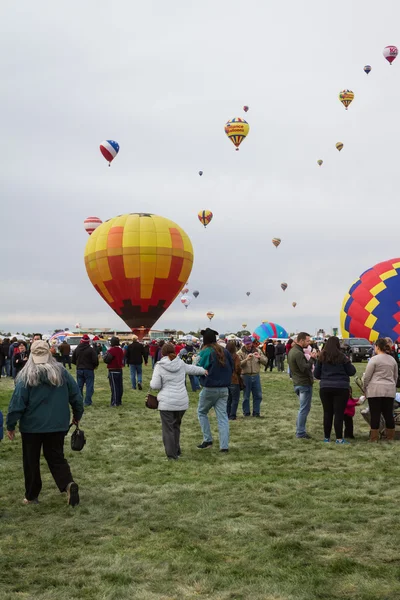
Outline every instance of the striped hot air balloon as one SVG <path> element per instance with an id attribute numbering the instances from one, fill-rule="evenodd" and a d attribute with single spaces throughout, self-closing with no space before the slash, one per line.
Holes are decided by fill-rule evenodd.
<path id="1" fill-rule="evenodd" d="M 210 311 L 206 313 L 206 315 L 210 321 L 213 319 L 214 315 L 214 313 Z"/>
<path id="2" fill-rule="evenodd" d="M 100 218 L 96 217 L 89 217 L 84 220 L 84 227 L 87 233 L 90 235 L 94 232 L 97 227 L 102 224 L 102 220 Z"/>
<path id="3" fill-rule="evenodd" d="M 337 142 L 336 144 L 336 148 L 339 152 L 343 149 L 343 145 L 344 146 L 342 142 Z"/>
<path id="4" fill-rule="evenodd" d="M 119 144 L 116 141 L 112 140 L 104 140 L 100 145 L 100 149 L 101 153 L 105 159 L 109 162 L 110 167 L 111 163 L 118 153 L 120 148 Z"/>
<path id="5" fill-rule="evenodd" d="M 261 343 L 270 338 L 281 339 L 285 339 L 289 338 L 287 331 L 281 326 L 273 322 L 263 321 L 261 325 L 256 328 L 252 335 L 256 339 Z"/>
<path id="6" fill-rule="evenodd" d="M 283 282 L 280 286 L 283 291 L 285 291 L 287 289 L 288 285 L 287 283 Z"/>
<path id="7" fill-rule="evenodd" d="M 354 93 L 350 90 L 342 90 L 339 94 L 339 99 L 345 107 L 346 111 L 354 98 Z"/>
<path id="8" fill-rule="evenodd" d="M 273 238 L 272 241 L 273 244 L 277 249 L 278 247 L 281 243 L 281 239 L 279 238 Z"/>
<path id="9" fill-rule="evenodd" d="M 237 117 L 228 121 L 225 125 L 225 132 L 227 136 L 232 142 L 236 146 L 236 150 L 239 150 L 239 146 L 248 134 L 249 132 L 249 125 L 243 118 Z"/>

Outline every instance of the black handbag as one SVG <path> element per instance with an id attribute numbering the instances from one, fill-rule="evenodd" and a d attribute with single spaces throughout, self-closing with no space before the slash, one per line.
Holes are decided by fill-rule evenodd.
<path id="1" fill-rule="evenodd" d="M 145 406 L 150 409 L 158 409 L 158 405 L 159 403 L 157 397 L 149 393 L 148 393 L 145 400 Z"/>
<path id="2" fill-rule="evenodd" d="M 74 451 L 81 451 L 84 447 L 86 443 L 86 439 L 84 433 L 84 431 L 80 429 L 78 425 L 76 425 L 76 430 L 72 433 L 71 438 L 71 449 Z M 73 424 L 71 422 L 70 429 Z"/>

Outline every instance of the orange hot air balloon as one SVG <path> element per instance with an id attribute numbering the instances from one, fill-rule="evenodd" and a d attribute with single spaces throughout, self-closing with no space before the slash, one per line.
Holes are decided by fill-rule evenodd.
<path id="1" fill-rule="evenodd" d="M 213 319 L 214 315 L 214 313 L 210 311 L 206 313 L 206 315 L 210 321 Z"/>
<path id="2" fill-rule="evenodd" d="M 101 296 L 141 340 L 179 294 L 189 277 L 193 263 L 193 248 L 188 235 L 174 222 L 164 217 L 145 213 L 122 214 L 103 223 L 89 237 L 85 250 L 85 264 L 88 275 L 94 287 Z"/>

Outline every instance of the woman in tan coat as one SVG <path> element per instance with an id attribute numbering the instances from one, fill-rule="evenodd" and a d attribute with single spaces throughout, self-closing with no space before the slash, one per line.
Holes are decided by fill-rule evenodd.
<path id="1" fill-rule="evenodd" d="M 379 438 L 379 429 L 380 415 L 382 414 L 386 424 L 387 440 L 393 440 L 395 435 L 395 426 L 393 412 L 393 405 L 396 392 L 396 386 L 398 375 L 398 368 L 395 359 L 390 355 L 391 349 L 389 345 L 385 339 L 378 339 L 375 344 L 375 349 L 376 355 L 370 359 L 363 380 L 365 390 L 369 405 L 371 417 L 371 423 L 370 442 L 377 442 Z"/>

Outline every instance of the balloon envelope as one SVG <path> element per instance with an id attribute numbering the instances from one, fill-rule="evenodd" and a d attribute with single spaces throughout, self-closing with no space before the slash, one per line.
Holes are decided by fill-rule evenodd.
<path id="1" fill-rule="evenodd" d="M 246 329 L 247 325 L 247 323 L 243 323 L 242 326 L 243 329 Z"/>
<path id="2" fill-rule="evenodd" d="M 383 53 L 383 54 L 386 59 L 391 65 L 393 61 L 394 61 L 398 54 L 398 49 L 397 47 L 392 45 L 393 46 L 388 46 L 384 48 Z"/>
<path id="3" fill-rule="evenodd" d="M 381 337 L 390 337 L 393 341 L 400 340 L 400 258 L 395 258 L 377 264 L 364 272 L 350 288 L 344 297 L 340 320 L 343 338 L 356 337 L 364 338 L 374 341 Z"/>
<path id="4" fill-rule="evenodd" d="M 199 171 L 199 175 L 202 176 L 203 175 L 203 171 Z"/>
<path id="5" fill-rule="evenodd" d="M 200 221 L 204 226 L 205 227 L 210 223 L 213 217 L 213 213 L 211 211 L 207 210 L 203 210 L 198 212 L 198 218 Z"/>
<path id="6" fill-rule="evenodd" d="M 246 291 L 246 295 L 249 296 L 251 295 L 251 292 L 248 291 L 247 293 Z"/>
<path id="7" fill-rule="evenodd" d="M 100 218 L 96 217 L 89 217 L 84 220 L 84 227 L 86 231 L 90 236 L 98 226 L 102 224 L 102 220 Z"/>
<path id="8" fill-rule="evenodd" d="M 367 75 L 371 72 L 372 68 L 370 65 L 365 65 L 363 69 L 364 71 Z"/>
<path id="9" fill-rule="evenodd" d="M 337 144 L 336 142 L 336 147 L 339 152 L 343 149 L 343 145 L 344 146 L 342 142 L 338 142 Z"/>
<path id="10" fill-rule="evenodd" d="M 238 149 L 240 145 L 245 138 L 248 134 L 249 130 L 249 126 L 247 122 L 241 118 L 237 117 L 232 119 L 225 124 L 225 132 L 228 137 L 236 147 Z"/>
<path id="11" fill-rule="evenodd" d="M 111 164 L 111 163 L 117 155 L 119 151 L 120 147 L 118 143 L 116 141 L 112 140 L 104 140 L 100 145 L 100 149 L 101 153 L 106 160 Z"/>
<path id="12" fill-rule="evenodd" d="M 282 284 L 281 282 L 281 287 L 284 292 L 287 288 L 288 286 L 288 284 L 287 283 L 283 282 Z"/>
<path id="13" fill-rule="evenodd" d="M 199 295 L 199 291 L 196 290 L 193 292 L 193 295 L 196 299 Z"/>
<path id="14" fill-rule="evenodd" d="M 246 105 L 244 106 L 243 107 L 244 112 L 248 112 L 249 108 L 250 107 Z"/>
<path id="15" fill-rule="evenodd" d="M 214 316 L 214 313 L 210 311 L 206 313 L 206 315 L 209 319 L 211 321 Z"/>
<path id="16" fill-rule="evenodd" d="M 189 237 L 176 223 L 163 217 L 146 213 L 123 214 L 105 222 L 97 228 L 89 238 L 85 250 L 85 264 L 88 275 L 97 292 L 133 331 L 141 339 L 161 316 L 177 296 L 188 279 L 192 268 L 193 260 L 193 249 Z"/>
<path id="17" fill-rule="evenodd" d="M 292 302 L 292 306 L 295 307 L 297 306 L 297 302 Z"/>
<path id="18" fill-rule="evenodd" d="M 354 93 L 350 90 L 342 90 L 339 94 L 339 99 L 345 107 L 347 111 L 349 105 L 350 105 L 354 98 Z"/>
<path id="19" fill-rule="evenodd" d="M 317 159 L 317 164 L 320 166 L 322 166 L 323 162 L 323 160 L 319 159 L 318 161 Z"/>
<path id="20" fill-rule="evenodd" d="M 273 245 L 277 248 L 281 243 L 281 239 L 279 238 L 273 238 L 272 241 Z"/>
<path id="21" fill-rule="evenodd" d="M 285 338 L 289 338 L 287 331 L 281 326 L 275 323 L 264 321 L 261 325 L 256 328 L 252 335 L 261 343 L 265 341 L 265 339 L 272 338 L 280 339 Z"/>

